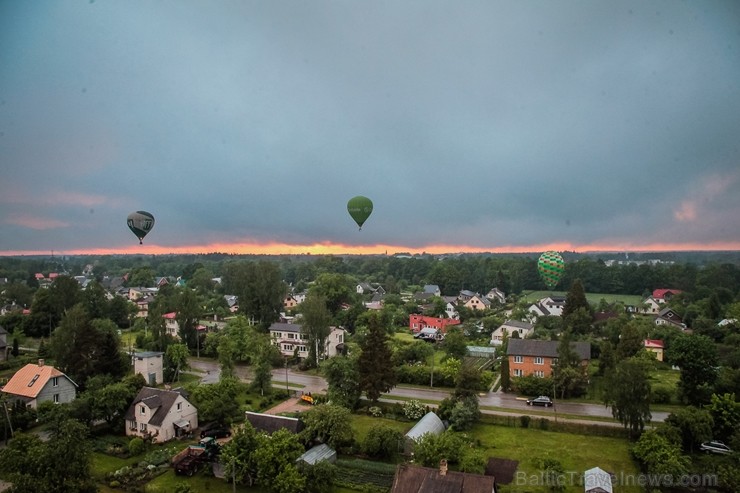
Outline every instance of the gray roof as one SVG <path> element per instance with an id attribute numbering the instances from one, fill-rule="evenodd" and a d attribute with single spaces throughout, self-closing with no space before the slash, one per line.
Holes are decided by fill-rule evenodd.
<path id="1" fill-rule="evenodd" d="M 527 356 L 558 357 L 558 341 L 549 341 L 526 339 L 512 339 L 508 341 L 507 355 Z M 571 342 L 571 347 L 578 355 L 580 360 L 590 360 L 591 346 L 589 342 Z"/>
<path id="2" fill-rule="evenodd" d="M 592 492 L 593 493 L 612 493 L 612 486 L 611 475 L 607 472 L 598 467 L 595 467 L 584 472 L 584 488 L 586 493 Z"/>
<path id="3" fill-rule="evenodd" d="M 529 330 L 534 328 L 533 324 L 527 322 L 514 320 L 506 320 L 499 328 L 504 326 L 508 326 L 520 328 Z"/>
<path id="4" fill-rule="evenodd" d="M 174 404 L 178 396 L 182 395 L 185 397 L 182 392 L 175 390 L 165 390 L 149 387 L 143 387 L 139 392 L 128 409 L 126 413 L 125 419 L 129 421 L 136 421 L 136 406 L 140 404 L 147 405 L 150 409 L 157 409 L 148 423 L 154 426 L 161 425 Z"/>
<path id="5" fill-rule="evenodd" d="M 445 431 L 445 425 L 437 415 L 433 412 L 429 412 L 417 422 L 414 426 L 405 436 L 415 441 L 426 433 L 439 434 Z"/>
<path id="6" fill-rule="evenodd" d="M 293 433 L 299 433 L 303 428 L 304 424 L 300 419 L 247 411 L 245 413 L 246 418 L 254 428 L 260 431 L 264 431 L 270 434 L 284 428 Z"/>
<path id="7" fill-rule="evenodd" d="M 332 463 L 336 461 L 337 455 L 335 450 L 325 444 L 320 444 L 313 447 L 300 456 L 296 461 L 302 461 L 310 465 L 314 465 L 323 461 L 327 461 Z"/>
<path id="8" fill-rule="evenodd" d="M 288 332 L 301 333 L 302 326 L 300 324 L 296 324 L 282 323 L 276 322 L 269 326 L 269 331 L 275 331 Z"/>
<path id="9" fill-rule="evenodd" d="M 134 353 L 134 357 L 139 358 L 160 357 L 165 354 L 164 352 L 150 351 L 145 351 L 143 352 L 136 352 Z"/>

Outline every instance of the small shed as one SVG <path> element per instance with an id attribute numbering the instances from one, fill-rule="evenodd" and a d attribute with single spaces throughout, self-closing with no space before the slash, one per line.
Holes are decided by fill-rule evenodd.
<path id="1" fill-rule="evenodd" d="M 132 357 L 134 368 L 134 373 L 142 375 L 149 386 L 155 386 L 164 382 L 163 373 L 163 362 L 164 352 L 149 351 L 147 352 L 135 352 Z"/>
<path id="2" fill-rule="evenodd" d="M 584 472 L 584 487 L 585 493 L 613 493 L 611 475 L 607 472 L 598 467 L 595 467 Z"/>
<path id="3" fill-rule="evenodd" d="M 438 435 L 445 431 L 445 426 L 441 419 L 433 412 L 429 412 L 418 421 L 404 437 L 404 453 L 409 454 L 413 451 L 413 448 L 417 440 L 427 433 Z"/>
<path id="4" fill-rule="evenodd" d="M 336 462 L 337 458 L 337 452 L 326 444 L 320 444 L 313 447 L 300 456 L 297 460 L 297 462 L 303 462 L 309 465 L 314 465 L 320 462 L 326 461 L 330 463 Z"/>
<path id="5" fill-rule="evenodd" d="M 245 413 L 245 417 L 256 430 L 260 431 L 264 431 L 269 434 L 284 428 L 293 433 L 299 433 L 303 428 L 303 423 L 300 419 L 282 416 L 272 415 L 247 411 Z"/>

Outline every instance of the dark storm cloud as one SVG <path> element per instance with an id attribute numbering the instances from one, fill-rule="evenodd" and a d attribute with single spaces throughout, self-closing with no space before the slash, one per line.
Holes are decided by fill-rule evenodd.
<path id="1" fill-rule="evenodd" d="M 0 158 L 5 178 L 0 184 L 0 250 L 113 247 L 130 240 L 123 219 L 130 210 L 146 209 L 158 216 L 156 242 L 163 245 L 242 241 L 381 243 L 416 246 L 438 243 L 491 247 L 566 242 L 577 244 L 711 243 L 740 241 L 740 10 L 736 2 L 489 2 L 396 1 L 390 2 L 110 2 L 6 2 L 0 5 Z M 373 198 L 376 210 L 359 237 L 344 209 L 347 199 L 359 193 Z M 62 197 L 53 205 L 36 198 L 44 196 Z"/>

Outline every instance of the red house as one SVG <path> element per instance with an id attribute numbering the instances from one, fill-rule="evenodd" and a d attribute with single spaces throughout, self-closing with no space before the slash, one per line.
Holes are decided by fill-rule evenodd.
<path id="1" fill-rule="evenodd" d="M 412 333 L 417 333 L 425 328 L 433 328 L 438 330 L 443 333 L 446 333 L 446 327 L 452 325 L 457 325 L 461 323 L 460 320 L 447 318 L 433 317 L 413 314 L 409 316 L 409 327 Z"/>

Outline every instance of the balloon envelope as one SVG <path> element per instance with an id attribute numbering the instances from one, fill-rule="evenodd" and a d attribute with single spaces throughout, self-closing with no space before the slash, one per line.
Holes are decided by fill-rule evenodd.
<path id="1" fill-rule="evenodd" d="M 373 211 L 373 203 L 369 198 L 362 196 L 357 196 L 352 198 L 348 201 L 347 208 L 350 215 L 358 225 L 360 229 Z"/>
<path id="2" fill-rule="evenodd" d="M 538 264 L 538 270 L 540 275 L 548 288 L 553 289 L 559 282 L 564 271 L 565 266 L 563 258 L 558 252 L 550 251 L 544 253 L 539 257 Z"/>
<path id="3" fill-rule="evenodd" d="M 129 228 L 136 236 L 140 240 L 140 244 L 143 244 L 143 239 L 153 228 L 155 220 L 153 215 L 151 213 L 144 211 L 137 211 L 129 214 L 127 218 L 127 224 Z"/>

